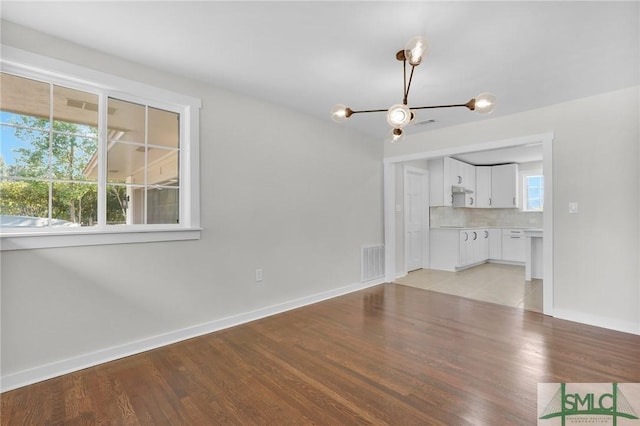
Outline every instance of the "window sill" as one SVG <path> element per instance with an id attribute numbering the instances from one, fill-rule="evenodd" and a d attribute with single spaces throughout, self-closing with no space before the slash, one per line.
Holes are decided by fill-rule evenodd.
<path id="1" fill-rule="evenodd" d="M 193 240 L 200 239 L 201 228 L 154 228 L 146 229 L 136 228 L 138 229 L 92 230 L 84 230 L 69 232 L 23 232 L 5 233 L 0 236 L 0 251 L 6 251 L 83 246 L 119 244 L 174 241 Z"/>

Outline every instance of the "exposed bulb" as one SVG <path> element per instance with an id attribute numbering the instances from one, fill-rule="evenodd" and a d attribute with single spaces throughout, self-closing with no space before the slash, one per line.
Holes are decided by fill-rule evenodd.
<path id="1" fill-rule="evenodd" d="M 392 143 L 397 143 L 403 140 L 404 137 L 404 133 L 403 129 L 399 128 L 394 128 L 390 133 L 387 138 L 386 141 Z"/>
<path id="2" fill-rule="evenodd" d="M 427 56 L 428 50 L 428 44 L 426 38 L 419 36 L 417 36 L 410 39 L 405 48 L 405 57 L 410 64 L 416 66 L 420 64 L 423 58 Z"/>
<path id="3" fill-rule="evenodd" d="M 480 114 L 489 114 L 495 109 L 496 105 L 496 97 L 493 93 L 485 92 L 480 94 L 475 98 L 475 102 L 474 111 Z"/>
<path id="4" fill-rule="evenodd" d="M 408 124 L 412 120 L 413 115 L 409 108 L 403 104 L 396 104 L 389 108 L 387 116 L 387 120 L 390 126 L 394 128 L 401 128 Z"/>
<path id="5" fill-rule="evenodd" d="M 351 115 L 351 111 L 349 108 L 342 104 L 337 104 L 332 108 L 331 113 L 331 118 L 336 122 L 342 122 Z"/>

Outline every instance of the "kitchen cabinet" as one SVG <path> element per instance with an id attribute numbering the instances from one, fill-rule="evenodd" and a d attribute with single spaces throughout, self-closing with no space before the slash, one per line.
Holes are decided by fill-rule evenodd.
<path id="1" fill-rule="evenodd" d="M 489 233 L 487 229 L 454 229 L 432 228 L 430 232 L 430 268 L 449 271 L 458 271 L 477 264 L 488 261 L 489 251 Z"/>
<path id="2" fill-rule="evenodd" d="M 525 237 L 524 230 L 520 229 L 502 229 L 502 260 L 506 261 L 521 262 L 525 263 Z"/>
<path id="3" fill-rule="evenodd" d="M 502 165 L 492 166 L 491 177 L 491 207 L 496 208 L 518 208 L 518 187 L 517 182 L 518 168 L 518 164 L 506 164 Z"/>
<path id="4" fill-rule="evenodd" d="M 502 241 L 503 237 L 501 228 L 488 229 L 489 237 L 489 260 L 502 260 Z"/>
<path id="5" fill-rule="evenodd" d="M 491 197 L 492 175 L 492 166 L 476 166 L 475 169 L 476 176 L 475 187 L 475 208 L 488 208 L 492 207 Z"/>

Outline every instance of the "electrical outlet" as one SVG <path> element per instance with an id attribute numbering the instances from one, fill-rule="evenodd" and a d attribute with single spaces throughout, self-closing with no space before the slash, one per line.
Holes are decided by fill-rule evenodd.
<path id="1" fill-rule="evenodd" d="M 262 269 L 258 268 L 260 269 L 256 269 L 255 274 L 255 278 L 256 282 L 261 282 L 263 279 L 263 273 Z"/>
<path id="2" fill-rule="evenodd" d="M 578 203 L 576 202 L 569 202 L 569 213 L 572 214 L 577 214 L 578 212 Z"/>

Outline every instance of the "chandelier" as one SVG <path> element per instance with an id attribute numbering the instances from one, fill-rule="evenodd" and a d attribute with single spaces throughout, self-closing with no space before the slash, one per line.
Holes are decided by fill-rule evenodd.
<path id="1" fill-rule="evenodd" d="M 414 110 L 459 107 L 465 107 L 480 114 L 490 114 L 495 108 L 496 98 L 493 94 L 486 92 L 479 95 L 463 104 L 458 104 L 414 107 L 408 107 L 408 96 L 415 67 L 421 63 L 428 51 L 428 45 L 425 38 L 418 36 L 410 39 L 404 50 L 396 52 L 396 59 L 403 62 L 404 86 L 402 103 L 393 105 L 389 109 L 354 110 L 342 104 L 335 105 L 331 111 L 331 116 L 334 121 L 341 122 L 355 114 L 378 112 L 387 112 L 387 121 L 392 129 L 389 137 L 390 143 L 399 142 L 404 136 L 404 127 L 411 123 L 415 117 Z M 408 72 L 407 68 L 407 61 L 411 67 Z"/>

